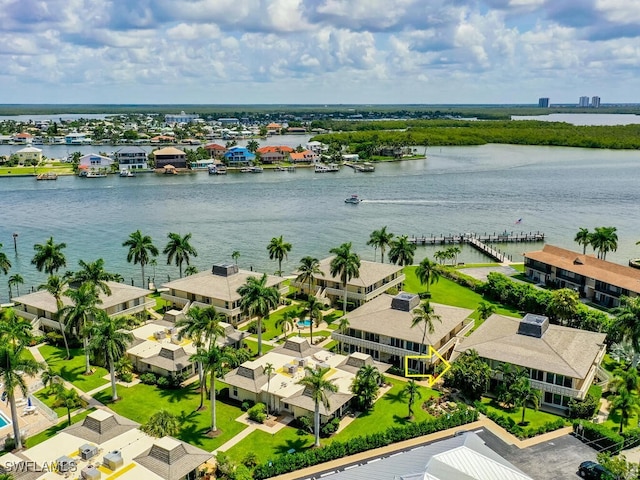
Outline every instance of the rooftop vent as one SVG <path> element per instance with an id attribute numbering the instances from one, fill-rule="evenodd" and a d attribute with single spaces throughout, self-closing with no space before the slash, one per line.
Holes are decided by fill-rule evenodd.
<path id="1" fill-rule="evenodd" d="M 420 303 L 420 299 L 418 295 L 402 292 L 392 298 L 391 308 L 397 310 L 408 312 L 412 311 L 414 308 L 418 307 Z"/>
<path id="2" fill-rule="evenodd" d="M 88 444 L 83 444 L 79 449 L 80 455 L 83 460 L 88 460 L 92 458 L 98 454 L 98 447 L 94 445 Z"/>
<path id="3" fill-rule="evenodd" d="M 214 264 L 212 268 L 212 273 L 217 276 L 228 277 L 238 273 L 239 270 L 237 265 L 233 264 Z"/>
<path id="4" fill-rule="evenodd" d="M 549 324 L 549 320 L 546 316 L 531 314 L 526 314 L 524 318 L 520 322 L 518 330 L 518 334 L 539 338 L 543 338 L 542 337 L 548 328 Z"/>

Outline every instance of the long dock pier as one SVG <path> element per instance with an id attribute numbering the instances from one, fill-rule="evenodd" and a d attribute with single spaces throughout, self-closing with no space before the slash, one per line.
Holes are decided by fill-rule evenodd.
<path id="1" fill-rule="evenodd" d="M 501 263 L 507 263 L 511 261 L 511 256 L 489 245 L 491 243 L 527 243 L 544 241 L 546 235 L 541 232 L 505 232 L 499 233 L 486 233 L 482 234 L 472 233 L 466 233 L 434 236 L 436 235 L 410 236 L 408 241 L 417 245 L 436 245 L 459 244 L 467 244 L 491 258 Z"/>

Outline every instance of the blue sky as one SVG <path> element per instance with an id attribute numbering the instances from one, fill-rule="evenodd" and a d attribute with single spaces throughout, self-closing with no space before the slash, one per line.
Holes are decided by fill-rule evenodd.
<path id="1" fill-rule="evenodd" d="M 640 0 L 0 0 L 0 103 L 328 103 L 536 103 L 538 97 L 549 96 L 552 103 L 575 103 L 581 95 L 599 95 L 604 103 L 640 102 Z"/>

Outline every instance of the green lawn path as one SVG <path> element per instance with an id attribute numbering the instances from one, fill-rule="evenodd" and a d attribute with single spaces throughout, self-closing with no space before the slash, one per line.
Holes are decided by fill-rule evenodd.
<path id="1" fill-rule="evenodd" d="M 537 428 L 547 423 L 556 421 L 562 417 L 528 407 L 525 413 L 525 421 L 528 425 L 524 428 Z M 518 425 L 522 419 L 522 407 L 516 407 L 508 410 L 499 406 L 494 399 L 483 397 L 481 402 L 487 406 L 488 410 L 513 419 Z"/>
<path id="2" fill-rule="evenodd" d="M 72 358 L 66 360 L 66 353 L 65 349 L 49 345 L 43 345 L 38 348 L 47 363 L 52 370 L 84 392 L 88 392 L 110 382 L 102 377 L 108 374 L 107 370 L 101 367 L 92 366 L 94 373 L 91 375 L 84 375 L 85 369 L 85 356 L 83 350 L 79 348 L 70 349 Z"/>

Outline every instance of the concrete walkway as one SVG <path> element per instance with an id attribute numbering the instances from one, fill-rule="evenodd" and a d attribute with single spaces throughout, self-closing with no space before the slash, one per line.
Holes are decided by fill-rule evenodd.
<path id="1" fill-rule="evenodd" d="M 248 427 L 212 452 L 214 455 L 219 451 L 226 451 L 228 450 L 243 440 L 256 430 L 261 430 L 265 432 L 274 435 L 279 431 L 287 426 L 293 419 L 293 417 L 288 415 L 276 421 L 269 422 L 268 419 L 266 424 L 261 424 L 253 421 L 248 418 L 248 413 L 243 414 L 235 420 L 248 426 Z"/>

